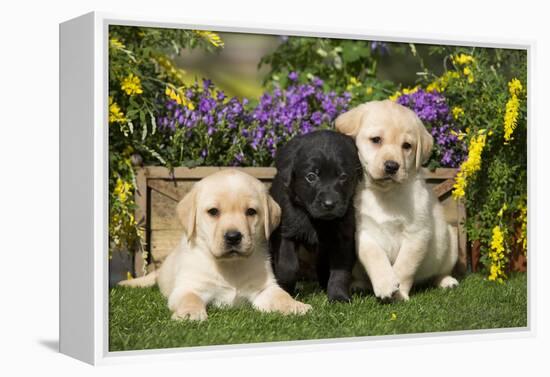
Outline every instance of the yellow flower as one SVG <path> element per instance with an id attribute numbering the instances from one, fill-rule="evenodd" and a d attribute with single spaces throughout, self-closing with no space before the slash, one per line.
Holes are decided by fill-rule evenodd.
<path id="1" fill-rule="evenodd" d="M 118 49 L 125 49 L 126 47 L 121 41 L 116 38 L 111 38 L 109 41 L 109 45 L 111 48 Z"/>
<path id="2" fill-rule="evenodd" d="M 194 32 L 206 40 L 214 46 L 217 47 L 224 47 L 224 43 L 223 41 L 218 34 L 210 31 L 195 30 Z"/>
<path id="3" fill-rule="evenodd" d="M 126 123 L 127 119 L 124 114 L 121 110 L 119 105 L 115 102 L 114 101 L 112 97 L 110 95 L 109 100 L 109 123 Z"/>
<path id="4" fill-rule="evenodd" d="M 402 93 L 400 91 L 396 91 L 394 94 L 389 97 L 389 99 L 392 101 L 396 101 L 400 96 L 401 98 Z"/>
<path id="5" fill-rule="evenodd" d="M 465 194 L 465 190 L 467 186 L 467 180 L 481 169 L 481 155 L 486 142 L 486 136 L 485 130 L 479 130 L 478 135 L 474 135 L 470 141 L 467 159 L 462 163 L 458 172 L 455 178 L 455 183 L 453 186 L 452 196 L 456 199 L 463 197 Z"/>
<path id="6" fill-rule="evenodd" d="M 463 73 L 467 78 L 468 83 L 473 83 L 474 81 L 474 76 L 472 70 L 469 68 L 471 67 L 466 67 L 463 69 Z"/>
<path id="7" fill-rule="evenodd" d="M 518 95 L 523 91 L 523 87 L 521 83 L 518 79 L 514 78 L 508 83 L 509 91 L 510 95 Z"/>
<path id="8" fill-rule="evenodd" d="M 171 99 L 177 103 L 177 104 L 185 106 L 191 110 L 194 110 L 195 108 L 194 104 L 186 98 L 183 92 L 174 90 L 174 89 L 170 87 L 166 87 L 165 94 Z"/>
<path id="9" fill-rule="evenodd" d="M 504 238 L 503 233 L 499 226 L 498 225 L 493 228 L 491 243 L 491 249 L 495 252 L 496 260 L 501 259 L 503 258 L 499 255 L 504 251 Z"/>
<path id="10" fill-rule="evenodd" d="M 140 94 L 144 93 L 143 92 L 141 85 L 141 81 L 139 77 L 131 73 L 123 80 L 121 85 L 121 89 L 126 92 L 127 95 Z"/>
<path id="11" fill-rule="evenodd" d="M 508 208 L 506 203 L 505 202 L 502 208 L 501 208 L 497 214 L 498 217 L 502 218 L 504 213 Z"/>
<path id="12" fill-rule="evenodd" d="M 524 254 L 526 254 L 527 250 L 527 208 L 525 200 L 525 198 L 520 202 L 518 209 L 519 209 L 519 215 L 518 219 L 521 224 L 521 230 L 520 235 L 517 240 L 517 243 L 521 244 Z"/>
<path id="13" fill-rule="evenodd" d="M 418 85 L 412 88 L 404 88 L 403 90 L 403 94 L 405 95 L 412 94 L 418 91 L 420 87 Z"/>
<path id="14" fill-rule="evenodd" d="M 464 115 L 464 110 L 460 107 L 456 106 L 452 108 L 452 112 L 453 116 L 454 119 L 458 119 L 460 117 Z"/>
<path id="15" fill-rule="evenodd" d="M 523 87 L 520 81 L 514 78 L 508 83 L 510 98 L 506 104 L 504 119 L 504 139 L 506 144 L 512 139 L 512 135 L 517 125 L 517 121 L 519 116 L 519 109 L 520 105 L 519 94 L 523 91 Z"/>
<path id="16" fill-rule="evenodd" d="M 450 81 L 451 81 L 460 77 L 459 73 L 455 71 L 447 71 L 441 76 L 435 80 L 426 87 L 426 91 L 429 92 L 435 91 L 439 92 L 443 92 L 448 86 Z"/>
<path id="17" fill-rule="evenodd" d="M 114 191 L 114 193 L 118 198 L 121 203 L 123 203 L 127 201 L 128 197 L 131 193 L 132 185 L 128 182 L 124 181 L 119 178 L 118 177 L 117 182 Z"/>
<path id="18" fill-rule="evenodd" d="M 503 282 L 503 278 L 506 278 L 504 271 L 506 261 L 504 251 L 505 251 L 504 240 L 504 233 L 498 224 L 493 228 L 489 254 L 488 255 L 491 262 L 490 273 L 488 279 L 494 281 Z"/>
<path id="19" fill-rule="evenodd" d="M 413 94 L 413 93 L 417 92 L 420 88 L 420 86 L 418 85 L 412 88 L 405 88 L 401 91 L 399 91 L 395 92 L 392 96 L 389 97 L 390 100 L 395 101 L 400 97 L 403 95 Z"/>
<path id="20" fill-rule="evenodd" d="M 468 134 L 460 131 L 457 131 L 451 130 L 450 133 L 455 136 L 456 136 L 458 140 L 462 141 L 466 135 Z"/>
<path id="21" fill-rule="evenodd" d="M 348 85 L 346 86 L 346 90 L 351 90 L 355 87 L 363 86 L 362 85 L 362 84 L 356 77 L 350 76 Z"/>
<path id="22" fill-rule="evenodd" d="M 171 59 L 170 59 L 165 56 L 159 55 L 154 57 L 154 59 L 167 75 L 179 82 L 182 83 L 184 82 L 184 76 L 186 73 L 186 71 L 182 69 L 175 66 Z"/>
<path id="23" fill-rule="evenodd" d="M 455 65 L 466 65 L 474 62 L 475 60 L 473 56 L 462 53 L 459 55 L 455 55 L 451 57 L 451 59 Z"/>
<path id="24" fill-rule="evenodd" d="M 366 93 L 367 95 L 371 95 L 373 92 L 373 87 L 370 86 L 366 88 Z"/>

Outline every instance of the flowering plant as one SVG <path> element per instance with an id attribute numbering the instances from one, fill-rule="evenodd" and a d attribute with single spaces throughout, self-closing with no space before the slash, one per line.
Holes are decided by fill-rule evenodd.
<path id="1" fill-rule="evenodd" d="M 324 91 L 323 80 L 313 77 L 310 83 L 304 84 L 298 83 L 296 72 L 290 72 L 289 77 L 290 83 L 284 90 L 277 86 L 272 91 L 265 93 L 260 99 L 259 103 L 252 111 L 253 127 L 246 134 L 250 147 L 250 162 L 255 165 L 271 165 L 277 146 L 281 145 L 296 135 L 308 133 L 316 129 L 327 128 L 331 125 L 336 117 L 347 109 L 351 98 L 350 94 L 346 92 L 340 95 L 333 91 Z"/>
<path id="2" fill-rule="evenodd" d="M 393 51 L 403 50 L 401 45 L 375 41 L 351 40 L 305 37 L 290 37 L 284 36 L 280 45 L 274 52 L 263 57 L 259 66 L 267 65 L 270 70 L 265 79 L 266 84 L 275 83 L 281 87 L 286 87 L 291 82 L 309 82 L 315 77 L 322 79 L 324 83 L 325 89 L 334 91 L 340 94 L 346 92 L 351 95 L 350 102 L 352 106 L 371 100 L 382 99 L 395 90 L 395 84 L 390 81 L 377 79 L 377 68 L 380 58 L 388 55 Z"/>
<path id="3" fill-rule="evenodd" d="M 413 108 L 424 122 L 434 119 L 430 129 L 444 130 L 440 140 L 436 135 L 436 151 L 443 152 L 441 162 L 447 161 L 446 152 L 454 165 L 459 167 L 453 191 L 453 198 L 460 200 L 465 199 L 467 218 L 465 225 L 469 240 L 479 245 L 480 261 L 488 270 L 488 280 L 503 281 L 513 264 L 517 266 L 518 255 L 525 256 L 527 249 L 527 208 L 527 172 L 526 67 L 526 51 L 476 49 L 472 51 L 461 49 L 447 48 L 447 70 L 437 77 L 428 71 L 422 73 L 420 85 L 424 90 L 417 88 L 396 93 L 397 101 Z M 446 139 L 454 141 L 446 144 Z"/>
<path id="4" fill-rule="evenodd" d="M 466 146 L 459 133 L 460 128 L 457 125 L 458 116 L 453 116 L 456 112 L 451 111 L 445 97 L 440 93 L 436 91 L 427 92 L 423 89 L 417 88 L 401 95 L 397 99 L 397 103 L 410 108 L 417 114 L 434 138 L 434 150 L 429 163 L 429 167 L 450 167 L 454 168 L 458 167 L 464 158 Z"/>
<path id="5" fill-rule="evenodd" d="M 154 147 L 147 143 L 148 136 L 154 135 L 157 130 L 155 115 L 160 107 L 159 101 L 166 83 L 173 82 L 182 83 L 183 71 L 173 65 L 171 57 L 179 53 L 180 49 L 200 47 L 209 50 L 213 50 L 223 46 L 223 43 L 215 33 L 201 31 L 115 26 L 110 26 L 109 33 L 109 98 L 108 107 L 110 171 L 109 177 L 110 209 L 109 233 L 111 249 L 126 249 L 135 250 L 141 247 L 142 231 L 133 215 L 135 206 L 133 197 L 134 193 L 135 181 L 131 160 L 133 153 L 137 152 L 151 156 L 161 157 Z"/>
<path id="6" fill-rule="evenodd" d="M 217 90 L 209 80 L 203 80 L 202 85 L 196 83 L 183 91 L 179 101 L 175 100 L 169 95 L 161 112 L 157 119 L 160 131 L 157 136 L 157 141 L 166 165 L 171 166 L 209 165 L 226 166 L 230 165 L 249 166 L 268 166 L 272 164 L 277 147 L 296 135 L 311 132 L 312 130 L 329 127 L 338 114 L 346 110 L 350 99 L 349 94 L 338 95 L 334 92 L 324 92 L 321 79 L 314 78 L 309 84 L 300 84 L 294 80 L 285 90 L 278 87 L 263 94 L 257 104 L 247 99 L 228 98 L 223 91 Z"/>

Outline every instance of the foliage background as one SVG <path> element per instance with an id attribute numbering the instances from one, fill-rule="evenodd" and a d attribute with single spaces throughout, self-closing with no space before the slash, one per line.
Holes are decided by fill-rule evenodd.
<path id="1" fill-rule="evenodd" d="M 482 260 L 490 280 L 503 281 L 515 254 L 526 253 L 526 59 L 526 51 L 386 43 L 375 41 L 353 41 L 317 38 L 261 36 L 202 31 L 142 28 L 117 26 L 110 29 L 110 127 L 110 235 L 112 250 L 131 250 L 143 248 L 141 227 L 134 218 L 134 166 L 144 164 L 172 166 L 221 165 L 270 165 L 276 147 L 296 134 L 330 126 L 340 112 L 365 101 L 390 98 L 410 107 L 419 114 L 428 128 L 441 142 L 436 144 L 430 167 L 453 166 L 444 153 L 453 153 L 453 164 L 462 168 L 454 192 L 456 199 L 465 200 L 468 212 L 466 228 L 470 240 L 480 244 Z M 521 89 L 510 90 L 514 78 L 520 81 Z M 247 53 L 253 55 L 253 62 L 243 60 Z"/>

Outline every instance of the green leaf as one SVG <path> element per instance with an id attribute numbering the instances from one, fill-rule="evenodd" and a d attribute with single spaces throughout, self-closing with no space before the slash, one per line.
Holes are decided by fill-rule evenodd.
<path id="1" fill-rule="evenodd" d="M 151 117 L 152 130 L 151 134 L 154 135 L 157 129 L 156 119 L 151 111 L 149 111 L 150 119 Z"/>
<path id="2" fill-rule="evenodd" d="M 146 138 L 148 133 L 146 118 L 145 113 L 142 111 L 140 111 L 140 121 L 142 128 L 142 138 L 141 136 L 142 141 L 145 141 Z"/>
<path id="3" fill-rule="evenodd" d="M 151 148 L 146 145 L 142 145 L 143 148 L 161 163 L 161 164 L 166 165 L 166 161 L 158 152 Z"/>
<path id="4" fill-rule="evenodd" d="M 365 44 L 358 41 L 346 41 L 341 44 L 342 50 L 342 56 L 343 60 L 347 63 L 352 63 L 362 58 L 369 56 L 370 53 L 368 48 Z"/>

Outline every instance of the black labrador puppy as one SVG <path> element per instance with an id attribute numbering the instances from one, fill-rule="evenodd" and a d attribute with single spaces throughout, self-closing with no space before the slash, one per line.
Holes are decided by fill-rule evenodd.
<path id="1" fill-rule="evenodd" d="M 321 287 L 326 290 L 330 300 L 350 301 L 349 293 L 352 269 L 356 260 L 354 236 L 355 230 L 355 223 L 352 199 L 357 183 L 362 176 L 360 163 L 356 146 L 352 138 L 332 131 L 324 130 L 295 137 L 278 150 L 274 160 L 277 172 L 269 192 L 282 209 L 281 224 L 273 233 L 270 239 L 270 246 L 273 266 L 276 278 L 281 287 L 292 294 L 295 288 L 299 269 L 298 249 L 300 245 L 311 251 L 317 251 L 317 276 Z"/>

